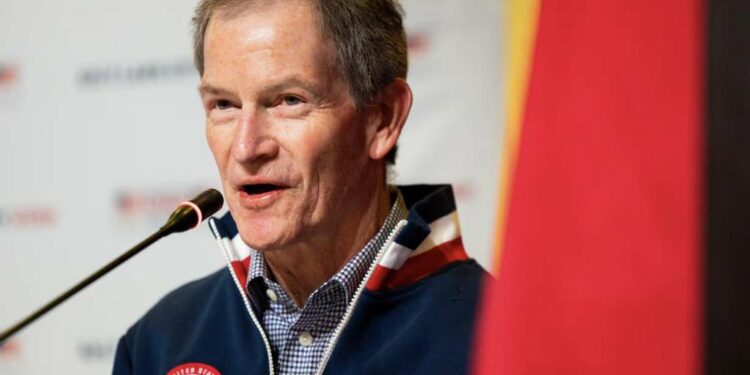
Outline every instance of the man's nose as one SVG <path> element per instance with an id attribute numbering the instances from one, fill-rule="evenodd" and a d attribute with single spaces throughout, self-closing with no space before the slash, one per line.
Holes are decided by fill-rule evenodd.
<path id="1" fill-rule="evenodd" d="M 271 122 L 261 114 L 254 112 L 249 113 L 245 113 L 237 120 L 239 121 L 233 142 L 232 155 L 237 161 L 245 163 L 252 162 L 261 162 L 265 160 L 274 158 L 278 154 L 279 146 L 273 135 L 273 131 Z"/>

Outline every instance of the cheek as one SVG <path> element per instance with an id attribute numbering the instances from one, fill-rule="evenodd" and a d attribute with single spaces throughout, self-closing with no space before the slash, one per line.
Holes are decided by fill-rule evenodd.
<path id="1" fill-rule="evenodd" d="M 352 157 L 350 150 L 350 143 L 340 137 L 333 137 L 328 134 L 324 135 L 319 133 L 313 136 L 306 138 L 306 141 L 300 144 L 305 164 L 309 174 L 322 180 L 322 184 L 332 179 L 332 174 L 336 173 L 345 166 L 348 165 Z"/>
<path id="2" fill-rule="evenodd" d="M 218 127 L 207 125 L 206 132 L 206 137 L 207 143 L 221 174 L 224 175 L 224 170 L 230 154 L 231 144 L 231 134 L 225 129 L 221 129 Z"/>
<path id="3" fill-rule="evenodd" d="M 278 133 L 276 139 L 289 157 L 292 163 L 297 170 L 305 175 L 309 188 L 321 190 L 321 194 L 326 192 L 332 187 L 343 183 L 351 185 L 347 180 L 355 179 L 362 171 L 368 156 L 365 129 L 360 126 L 354 113 L 348 113 L 340 111 L 336 116 L 322 115 L 302 124 L 285 127 L 284 132 Z"/>
<path id="4" fill-rule="evenodd" d="M 346 160 L 357 159 L 366 154 L 366 141 L 367 137 L 366 130 L 359 117 L 354 113 L 347 113 L 337 117 L 334 123 L 329 124 L 326 128 L 327 132 L 326 137 L 327 150 L 334 154 L 338 157 Z"/>
<path id="5" fill-rule="evenodd" d="M 362 175 L 367 172 L 367 154 L 365 137 L 362 131 L 357 131 L 350 126 L 344 125 L 323 144 L 319 145 L 321 148 L 316 161 L 324 194 L 330 195 L 339 192 L 345 193 L 350 187 L 358 185 L 362 180 Z"/>
<path id="6" fill-rule="evenodd" d="M 333 142 L 331 152 L 334 156 L 336 160 L 335 169 L 341 173 L 348 173 L 350 178 L 356 178 L 355 176 L 363 172 L 368 153 L 367 146 L 367 137 L 363 128 L 359 127 L 357 123 L 353 119 L 351 124 L 343 125 Z"/>

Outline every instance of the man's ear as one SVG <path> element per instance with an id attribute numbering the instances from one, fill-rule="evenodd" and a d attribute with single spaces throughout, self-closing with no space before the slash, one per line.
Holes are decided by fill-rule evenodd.
<path id="1" fill-rule="evenodd" d="M 378 112 L 379 116 L 374 116 L 376 123 L 372 124 L 374 132 L 371 134 L 369 146 L 369 155 L 372 159 L 377 160 L 384 159 L 390 150 L 394 148 L 409 114 L 412 103 L 412 92 L 407 82 L 403 78 L 398 78 L 383 88 L 379 94 L 372 110 Z"/>

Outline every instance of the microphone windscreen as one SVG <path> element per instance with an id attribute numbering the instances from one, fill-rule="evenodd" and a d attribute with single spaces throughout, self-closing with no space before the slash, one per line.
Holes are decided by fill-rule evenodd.
<path id="1" fill-rule="evenodd" d="M 222 196 L 220 192 L 215 189 L 211 188 L 206 190 L 190 201 L 197 205 L 201 212 L 203 218 L 209 217 L 217 212 L 222 208 L 224 201 Z"/>
<path id="2" fill-rule="evenodd" d="M 165 235 L 178 232 L 182 232 L 197 227 L 203 220 L 219 211 L 223 205 L 223 198 L 220 192 L 215 189 L 208 189 L 189 201 L 180 203 L 171 215 L 164 226 L 160 229 Z"/>

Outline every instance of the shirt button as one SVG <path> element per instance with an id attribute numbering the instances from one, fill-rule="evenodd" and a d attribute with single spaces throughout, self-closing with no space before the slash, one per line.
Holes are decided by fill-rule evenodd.
<path id="1" fill-rule="evenodd" d="M 302 332 L 299 337 L 299 342 L 302 346 L 307 347 L 313 344 L 313 336 L 308 332 Z"/>
<path id="2" fill-rule="evenodd" d="M 271 289 L 267 289 L 266 292 L 268 298 L 275 302 L 278 300 L 278 297 L 275 292 Z"/>

